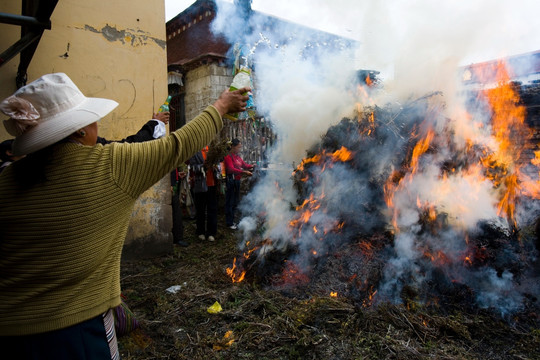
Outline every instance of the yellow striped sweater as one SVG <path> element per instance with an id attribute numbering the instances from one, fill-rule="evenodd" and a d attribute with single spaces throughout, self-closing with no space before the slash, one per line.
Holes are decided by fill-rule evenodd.
<path id="1" fill-rule="evenodd" d="M 223 126 L 221 115 L 210 105 L 200 115 L 183 127 L 170 135 L 154 141 L 133 144 L 117 143 L 90 147 L 71 143 L 55 144 L 52 160 L 46 169 L 47 181 L 24 191 L 19 190 L 14 180 L 12 164 L 0 176 L 0 335 L 21 335 L 45 332 L 67 327 L 92 318 L 120 304 L 120 257 L 130 217 L 135 201 L 142 193 L 208 143 Z"/>

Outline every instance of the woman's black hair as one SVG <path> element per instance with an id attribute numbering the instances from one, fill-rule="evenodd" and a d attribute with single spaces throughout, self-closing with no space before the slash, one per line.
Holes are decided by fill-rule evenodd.
<path id="1" fill-rule="evenodd" d="M 0 158 L 1 162 L 12 161 L 12 156 L 6 153 L 9 151 L 10 153 L 12 150 L 12 144 L 14 140 L 13 139 L 9 139 L 4 141 L 0 143 Z"/>

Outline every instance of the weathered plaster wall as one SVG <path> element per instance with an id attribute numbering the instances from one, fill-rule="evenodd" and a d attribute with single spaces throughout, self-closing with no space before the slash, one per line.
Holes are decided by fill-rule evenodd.
<path id="1" fill-rule="evenodd" d="M 28 83 L 44 74 L 54 72 L 66 72 L 86 96 L 112 98 L 120 104 L 113 112 L 99 122 L 99 135 L 109 139 L 120 139 L 135 132 L 151 117 L 167 96 L 167 77 L 164 0 L 135 1 L 119 0 L 114 1 L 102 0 L 60 0 L 51 16 L 52 29 L 45 31 L 28 70 Z M 141 196 L 134 210 L 125 249 L 125 254 L 151 255 L 172 249 L 171 231 L 169 176 Z M 15 77 L 19 61 L 18 56 L 0 68 L 0 99 L 6 98 L 15 91 Z M 0 24 L 0 48 L 3 52 L 20 38 L 20 26 Z M 1 1 L 0 12 L 21 14 L 21 1 Z M 0 126 L 0 141 L 11 137 L 2 126 Z M 151 246 L 144 246 L 149 241 Z M 140 251 L 144 247 L 148 251 Z"/>

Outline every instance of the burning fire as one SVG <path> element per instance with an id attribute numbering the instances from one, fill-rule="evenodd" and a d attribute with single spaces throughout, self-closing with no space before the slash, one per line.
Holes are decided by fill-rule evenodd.
<path id="1" fill-rule="evenodd" d="M 519 96 L 509 80 L 509 76 L 504 63 L 500 63 L 497 69 L 498 86 L 481 92 L 479 101 L 486 101 L 491 110 L 491 140 L 486 144 L 485 139 L 475 138 L 466 139 L 467 148 L 464 150 L 469 152 L 474 148 L 484 148 L 476 164 L 470 162 L 467 167 L 456 168 L 452 167 L 447 175 L 442 173 L 437 192 L 443 194 L 452 190 L 449 186 L 449 175 L 454 179 L 458 176 L 469 184 L 469 189 L 481 189 L 480 184 L 490 181 L 493 187 L 493 191 L 499 194 L 497 207 L 499 216 L 506 218 L 511 227 L 515 229 L 517 225 L 515 215 L 516 204 L 520 196 L 527 195 L 538 199 L 539 191 L 539 182 L 531 180 L 522 170 L 524 163 L 521 156 L 531 138 L 532 133 L 525 123 L 525 107 L 521 105 Z M 421 159 L 427 154 L 435 139 L 435 134 L 432 129 L 428 129 L 423 137 L 417 141 L 413 149 L 408 165 L 399 171 L 395 171 L 388 179 L 384 187 L 386 204 L 392 213 L 392 223 L 399 232 L 398 219 L 400 215 L 400 209 L 395 206 L 395 197 L 397 193 L 405 191 L 414 180 L 416 175 L 424 170 L 421 166 Z M 434 221 L 437 213 L 437 204 L 428 204 L 428 201 L 417 198 L 418 211 L 426 214 L 429 220 Z M 468 197 L 477 197 L 476 193 L 467 193 Z M 463 214 L 469 211 L 465 208 L 461 208 Z M 466 116 L 472 120 L 471 115 Z"/>
<path id="2" fill-rule="evenodd" d="M 230 276 L 233 282 L 241 282 L 244 280 L 246 272 L 247 271 L 243 270 L 239 272 L 237 268 L 237 260 L 238 259 L 234 258 L 232 267 L 226 269 L 227 274 Z"/>
<path id="3" fill-rule="evenodd" d="M 524 106 L 520 105 L 520 97 L 512 86 L 505 64 L 501 61 L 496 68 L 498 84 L 495 88 L 486 90 L 485 95 L 492 110 L 492 131 L 495 143 L 493 152 L 483 159 L 483 163 L 491 168 L 498 167 L 504 170 L 499 173 L 499 179 L 493 179 L 499 184 L 502 195 L 498 205 L 499 215 L 506 217 L 513 227 L 516 228 L 515 211 L 516 202 L 522 190 L 520 181 L 522 168 L 521 155 L 532 136 L 532 132 L 525 124 L 526 111 Z"/>
<path id="4" fill-rule="evenodd" d="M 400 123 L 396 121 L 397 116 L 385 118 L 385 112 L 358 107 L 358 119 L 344 119 L 319 150 L 302 160 L 292 173 L 299 194 L 288 205 L 286 220 L 276 225 L 288 246 L 273 284 L 297 286 L 309 284 L 311 272 L 325 264 L 344 238 L 355 243 L 340 255 L 359 262 L 350 267 L 343 266 L 348 287 L 355 288 L 351 293 L 360 294 L 362 306 L 369 307 L 391 294 L 400 294 L 400 288 L 408 281 L 417 285 L 431 276 L 450 277 L 449 282 L 457 284 L 493 276 L 498 284 L 512 278 L 509 262 L 494 271 L 488 266 L 497 256 L 490 248 L 490 242 L 498 241 L 508 233 L 508 238 L 517 239 L 518 222 L 516 212 L 524 196 L 540 200 L 540 182 L 524 170 L 526 165 L 540 166 L 540 150 L 528 165 L 522 158 L 533 133 L 525 124 L 526 112 L 515 86 L 510 83 L 505 64 L 501 63 L 497 70 L 498 86 L 478 92 L 474 103 L 463 112 L 463 121 L 455 121 L 447 118 L 440 100 L 426 101 Z M 255 252 L 259 256 L 268 239 L 260 240 L 260 246 L 252 246 L 226 270 L 234 283 L 244 281 L 246 273 L 243 265 Z M 502 230 L 492 231 L 500 238 L 487 240 L 475 233 L 483 221 L 494 221 L 496 225 L 503 224 Z M 369 276 L 362 272 L 364 266 L 379 261 L 384 265 L 376 270 L 377 276 Z M 439 303 L 439 296 L 435 295 L 422 299 L 429 303 Z M 379 244 L 373 232 L 385 233 Z M 330 297 L 337 297 L 337 291 L 330 291 Z"/>
<path id="5" fill-rule="evenodd" d="M 242 282 L 245 278 L 246 272 L 241 265 L 246 260 L 250 258 L 253 253 L 257 251 L 261 247 L 257 246 L 250 249 L 251 242 L 248 241 L 245 246 L 249 249 L 243 253 L 241 260 L 237 261 L 237 258 L 234 258 L 232 267 L 226 268 L 226 272 L 233 282 L 233 283 L 237 283 Z M 263 242 L 263 246 L 271 242 L 269 241 Z"/>

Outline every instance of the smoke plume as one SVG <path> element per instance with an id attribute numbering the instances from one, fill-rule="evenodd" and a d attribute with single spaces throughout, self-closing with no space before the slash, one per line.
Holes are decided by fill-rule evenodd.
<path id="1" fill-rule="evenodd" d="M 478 306 L 498 308 L 502 315 L 520 310 L 522 295 L 517 291 L 510 263 L 520 261 L 513 245 L 500 244 L 500 254 L 492 255 L 494 266 L 464 267 L 471 235 L 482 245 L 486 228 L 497 229 L 492 238 L 507 239 L 515 230 L 498 208 L 501 202 L 501 188 L 470 160 L 482 157 L 480 149 L 496 152 L 502 150 L 493 137 L 492 114 L 485 102 L 476 103 L 462 86 L 461 66 L 483 55 L 483 60 L 510 55 L 500 44 L 524 43 L 521 17 L 514 16 L 517 9 L 507 11 L 500 2 L 484 1 L 436 3 L 431 1 L 376 1 L 340 1 L 306 1 L 304 13 L 313 15 L 308 24 L 347 23 L 358 24 L 347 29 L 350 38 L 341 39 L 284 21 L 278 21 L 258 12 L 239 18 L 237 9 L 229 3 L 219 3 L 218 15 L 213 25 L 215 31 L 226 36 L 231 43 L 247 44 L 255 72 L 255 102 L 258 113 L 270 119 L 279 139 L 268 156 L 274 169 L 261 179 L 241 203 L 244 217 L 240 225 L 243 232 L 242 249 L 256 237 L 265 240 L 258 255 L 262 264 L 269 251 L 295 249 L 288 260 L 302 269 L 309 269 L 337 247 L 365 234 L 396 228 L 393 244 L 389 244 L 378 295 L 382 299 L 398 299 L 405 285 L 421 286 L 434 281 L 441 288 L 445 278 L 456 279 L 471 288 Z M 367 111 L 373 111 L 376 121 L 381 121 L 373 109 L 385 109 L 396 116 L 380 126 L 376 136 L 360 134 L 357 122 L 341 123 L 342 119 L 359 119 Z M 420 157 L 393 183 L 392 206 L 385 202 L 386 189 L 382 186 L 412 155 L 404 151 L 423 139 L 432 139 Z M 516 220 L 517 224 L 528 224 L 539 214 L 538 199 L 517 203 Z M 299 190 L 293 171 L 304 158 L 321 152 L 327 150 L 309 171 L 296 173 L 310 175 L 304 188 Z M 381 85 L 373 88 L 358 85 L 359 69 L 381 71 Z M 342 145 L 352 152 L 352 159 L 330 163 L 332 154 Z M 439 228 L 428 231 L 425 224 L 427 218 Z M 526 256 L 526 263 L 536 260 L 533 252 Z M 439 271 L 445 263 L 444 277 Z"/>

